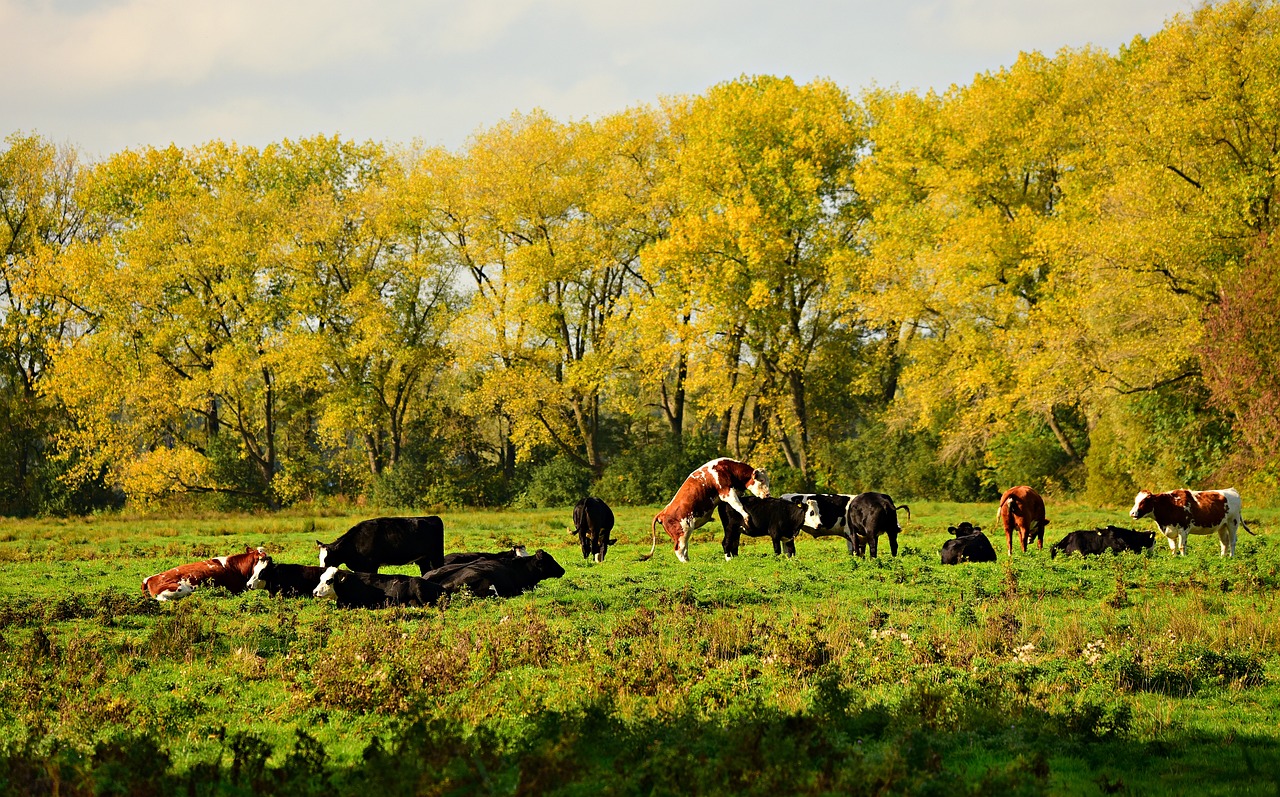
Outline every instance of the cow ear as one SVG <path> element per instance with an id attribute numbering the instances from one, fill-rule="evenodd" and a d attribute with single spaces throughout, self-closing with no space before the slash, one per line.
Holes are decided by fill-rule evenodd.
<path id="1" fill-rule="evenodd" d="M 317 546 L 322 549 L 326 547 L 324 543 L 323 543 L 318 540 L 316 540 Z"/>

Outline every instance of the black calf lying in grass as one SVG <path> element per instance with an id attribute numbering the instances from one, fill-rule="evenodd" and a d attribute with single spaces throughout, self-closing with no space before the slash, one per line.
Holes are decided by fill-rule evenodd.
<path id="1" fill-rule="evenodd" d="M 1076 553 L 1083 555 L 1097 555 L 1109 550 L 1115 554 L 1130 551 L 1137 553 L 1152 549 L 1156 532 L 1144 532 L 1112 526 L 1097 529 L 1074 531 L 1068 534 L 1061 540 L 1050 548 L 1052 559 L 1060 552 L 1065 554 Z"/>
<path id="2" fill-rule="evenodd" d="M 957 539 L 946 541 L 941 550 L 941 564 L 957 564 L 965 562 L 996 562 L 995 550 L 986 536 L 982 533 L 980 528 L 968 522 L 963 522 L 957 526 L 949 527 L 948 531 Z"/>

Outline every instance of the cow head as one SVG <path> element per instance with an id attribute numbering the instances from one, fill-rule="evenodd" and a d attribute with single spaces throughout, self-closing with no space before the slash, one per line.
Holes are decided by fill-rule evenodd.
<path id="1" fill-rule="evenodd" d="M 798 503 L 805 509 L 804 527 L 814 529 L 818 529 L 822 527 L 822 520 L 818 502 L 816 498 L 808 498 Z"/>
<path id="2" fill-rule="evenodd" d="M 1154 495 L 1148 491 L 1144 490 L 1137 494 L 1133 508 L 1129 512 L 1132 519 L 1139 519 L 1148 515 L 1154 511 Z"/>
<path id="3" fill-rule="evenodd" d="M 321 576 L 318 584 L 314 589 L 312 593 L 314 597 L 319 598 L 336 599 L 336 594 L 333 583 L 338 572 L 338 567 L 328 567 Z"/>
<path id="4" fill-rule="evenodd" d="M 770 497 L 770 484 L 768 474 L 764 471 L 760 469 L 754 469 L 751 477 L 746 486 L 747 490 L 754 495 L 761 498 L 766 498 Z"/>
<path id="5" fill-rule="evenodd" d="M 254 565 L 246 584 L 246 589 L 267 589 L 267 584 L 265 578 L 265 571 L 272 565 L 272 561 L 269 556 L 263 555 Z"/>
<path id="6" fill-rule="evenodd" d="M 954 536 L 959 537 L 971 536 L 980 532 L 982 528 L 974 525 L 966 520 L 957 526 L 948 527 L 948 532 Z"/>

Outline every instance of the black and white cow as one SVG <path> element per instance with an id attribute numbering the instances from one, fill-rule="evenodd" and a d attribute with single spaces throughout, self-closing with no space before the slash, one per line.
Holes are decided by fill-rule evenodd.
<path id="1" fill-rule="evenodd" d="M 1104 528 L 1074 531 L 1067 534 L 1063 539 L 1051 546 L 1051 559 L 1060 553 L 1064 554 L 1097 555 L 1107 551 L 1117 554 L 1127 551 L 1138 553 L 1153 550 L 1156 532 L 1141 532 L 1109 525 Z"/>
<path id="2" fill-rule="evenodd" d="M 565 571 L 551 555 L 539 548 L 533 555 L 499 559 L 483 559 L 456 567 L 443 568 L 430 575 L 431 582 L 446 593 L 454 593 L 465 589 L 477 596 L 513 597 L 533 588 L 543 580 L 562 577 Z"/>
<path id="3" fill-rule="evenodd" d="M 994 548 L 987 537 L 982 533 L 980 528 L 968 522 L 963 522 L 957 526 L 949 527 L 947 531 L 956 538 L 945 542 L 941 550 L 941 563 L 945 565 L 953 565 L 968 562 L 996 562 L 996 554 Z"/>
<path id="4" fill-rule="evenodd" d="M 312 594 L 316 597 L 334 599 L 341 608 L 380 608 L 394 606 L 433 606 L 444 592 L 439 585 L 420 577 L 339 570 L 335 565 L 325 569 L 317 586 Z"/>
<path id="5" fill-rule="evenodd" d="M 328 568 L 345 564 L 353 571 L 376 573 L 379 567 L 415 564 L 423 574 L 442 565 L 444 560 L 444 534 L 442 520 L 437 516 L 420 517 L 384 517 L 361 521 L 333 542 L 327 545 L 318 541 L 320 566 Z"/>
<path id="6" fill-rule="evenodd" d="M 250 589 L 265 589 L 273 596 L 280 595 L 284 597 L 310 597 L 319 583 L 326 568 L 315 566 L 270 562 L 262 571 L 254 576 L 248 585 Z"/>
<path id="7" fill-rule="evenodd" d="M 910 508 L 906 505 L 896 506 L 892 498 L 886 494 L 869 492 L 855 495 L 850 498 L 846 511 L 846 526 L 852 537 L 857 555 L 864 556 L 868 547 L 872 558 L 877 556 L 879 534 L 887 534 L 892 555 L 897 556 L 897 539 L 900 529 L 898 522 L 897 512 L 906 508 L 910 520 Z"/>
<path id="8" fill-rule="evenodd" d="M 721 544 L 727 561 L 738 555 L 740 538 L 743 534 L 754 537 L 768 536 L 772 542 L 775 555 L 784 554 L 789 557 L 795 556 L 794 538 L 810 519 L 806 508 L 780 498 L 759 498 L 748 493 L 744 493 L 738 497 L 745 512 L 745 517 L 739 516 L 732 508 L 726 509 L 727 502 L 718 506 L 717 511 L 725 533 Z"/>
<path id="9" fill-rule="evenodd" d="M 856 549 L 853 535 L 847 530 L 846 515 L 848 502 L 854 496 L 845 494 L 825 494 L 787 493 L 781 497 L 805 508 L 812 515 L 806 522 L 805 531 L 816 538 L 826 536 L 837 536 L 845 539 L 849 555 L 853 555 Z"/>
<path id="10" fill-rule="evenodd" d="M 611 543 L 610 534 L 615 522 L 614 515 L 607 503 L 597 497 L 586 497 L 578 502 L 573 509 L 572 517 L 575 531 L 580 541 L 584 559 L 593 558 L 596 563 L 604 562 L 608 547 Z"/>

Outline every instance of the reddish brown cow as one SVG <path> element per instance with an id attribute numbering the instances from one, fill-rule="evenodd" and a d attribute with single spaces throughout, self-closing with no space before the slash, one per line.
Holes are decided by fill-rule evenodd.
<path id="1" fill-rule="evenodd" d="M 236 594 L 261 583 L 261 573 L 272 562 L 262 548 L 254 549 L 246 547 L 245 552 L 178 566 L 143 579 L 141 592 L 160 601 L 178 600 L 190 594 L 196 586 L 206 585 L 223 587 Z"/>
<path id="2" fill-rule="evenodd" d="M 769 481 L 766 473 L 746 463 L 726 458 L 720 458 L 704 464 L 689 475 L 666 507 L 654 517 L 651 527 L 652 543 L 650 552 L 641 559 L 650 559 L 656 549 L 656 527 L 660 523 L 673 541 L 676 556 L 682 562 L 688 562 L 688 546 L 692 531 L 708 522 L 719 504 L 724 501 L 745 518 L 747 514 L 734 490 L 746 490 L 759 497 L 769 498 Z"/>
<path id="3" fill-rule="evenodd" d="M 1031 487 L 1019 486 L 1008 489 L 1002 496 L 997 515 L 997 521 L 1005 530 L 1008 555 L 1013 556 L 1013 532 L 1016 527 L 1022 551 L 1026 553 L 1028 541 L 1035 539 L 1038 549 L 1043 549 L 1044 528 L 1050 521 L 1045 518 L 1045 508 L 1043 500 Z"/>
<path id="4" fill-rule="evenodd" d="M 1233 489 L 1202 491 L 1178 489 L 1165 493 L 1153 494 L 1145 490 L 1138 493 L 1129 515 L 1135 519 L 1150 516 L 1155 520 L 1162 534 L 1166 536 L 1171 550 L 1175 555 L 1184 555 L 1188 535 L 1216 533 L 1220 544 L 1220 556 L 1233 556 L 1237 540 L 1238 528 L 1243 526 L 1249 533 L 1254 534 L 1244 523 L 1242 516 L 1242 502 L 1238 492 Z"/>

